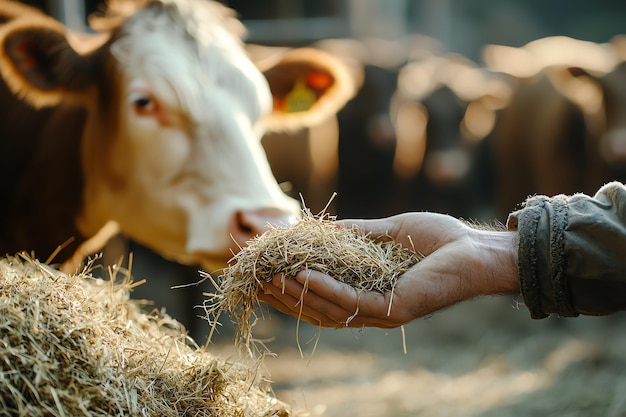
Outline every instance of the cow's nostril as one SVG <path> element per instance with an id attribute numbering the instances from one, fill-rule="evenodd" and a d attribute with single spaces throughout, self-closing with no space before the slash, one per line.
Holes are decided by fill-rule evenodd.
<path id="1" fill-rule="evenodd" d="M 276 226 L 286 226 L 294 222 L 297 216 L 292 212 L 274 208 L 261 208 L 263 209 L 244 210 L 240 210 L 236 212 L 232 223 L 230 233 L 233 238 L 240 246 L 244 246 L 250 240 L 266 231 L 269 225 Z"/>
<path id="2" fill-rule="evenodd" d="M 240 232 L 251 237 L 252 237 L 260 232 L 257 228 L 258 225 L 255 225 L 250 219 L 248 215 L 247 217 L 244 211 L 240 211 L 236 213 L 236 224 Z"/>

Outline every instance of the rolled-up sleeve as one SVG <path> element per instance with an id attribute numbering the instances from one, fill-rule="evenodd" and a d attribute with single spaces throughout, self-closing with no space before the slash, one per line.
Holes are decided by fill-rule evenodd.
<path id="1" fill-rule="evenodd" d="M 518 268 L 522 295 L 532 317 L 538 319 L 554 314 L 567 317 L 582 315 L 606 315 L 626 309 L 626 189 L 622 183 L 612 182 L 602 187 L 593 197 L 581 194 L 569 196 L 561 195 L 552 197 L 542 196 L 531 197 L 524 203 L 523 208 L 510 214 L 507 223 L 508 230 L 517 230 L 520 238 Z"/>

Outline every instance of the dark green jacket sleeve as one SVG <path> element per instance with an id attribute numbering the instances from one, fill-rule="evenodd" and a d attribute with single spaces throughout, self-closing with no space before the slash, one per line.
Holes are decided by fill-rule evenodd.
<path id="1" fill-rule="evenodd" d="M 530 197 L 524 204 L 523 208 L 510 214 L 507 224 L 508 230 L 518 230 L 520 236 L 518 268 L 522 295 L 532 317 L 537 319 L 546 317 L 553 313 L 561 316 L 596 315 L 607 315 L 626 308 L 626 187 L 622 184 L 613 182 L 604 186 L 592 197 L 581 194 L 570 196 L 560 195 L 552 197 L 540 196 Z"/>

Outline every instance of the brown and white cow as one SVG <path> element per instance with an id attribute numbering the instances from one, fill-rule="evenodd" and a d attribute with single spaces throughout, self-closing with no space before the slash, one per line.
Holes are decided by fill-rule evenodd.
<path id="1" fill-rule="evenodd" d="M 55 253 L 54 262 L 61 262 L 97 249 L 83 246 L 113 221 L 121 233 L 172 260 L 203 265 L 207 269 L 223 267 L 234 251 L 270 223 L 287 223 L 300 214 L 299 202 L 286 196 L 275 181 L 259 141 L 266 127 L 274 129 L 304 125 L 338 109 L 353 92 L 343 67 L 329 55 L 310 49 L 292 50 L 261 72 L 248 57 L 242 37 L 244 28 L 228 8 L 213 0 L 110 1 L 109 15 L 93 21 L 99 35 L 75 34 L 56 21 L 19 3 L 0 0 L 0 106 L 2 202 L 0 206 L 0 254 L 28 250 L 45 259 Z M 291 95 L 296 86 L 305 94 Z"/>
<path id="2" fill-rule="evenodd" d="M 511 102 L 500 118 L 493 140 L 498 185 L 499 215 L 502 219 L 529 195 L 538 193 L 552 195 L 560 193 L 570 194 L 577 192 L 593 193 L 606 182 L 613 180 L 626 180 L 626 52 L 623 37 L 619 36 L 606 43 L 601 44 L 560 36 L 538 39 L 520 48 L 492 45 L 486 47 L 483 54 L 487 67 L 515 76 L 517 83 Z"/>
<path id="3" fill-rule="evenodd" d="M 345 38 L 335 38 L 320 40 L 314 46 L 343 58 L 353 70 L 360 87 L 356 95 L 337 113 L 338 140 L 332 149 L 336 160 L 337 190 L 338 194 L 335 200 L 338 217 L 374 217 L 395 214 L 397 208 L 392 194 L 393 178 L 391 165 L 396 141 L 396 137 L 390 113 L 391 100 L 397 86 L 398 71 L 406 64 L 413 49 L 432 47 L 428 39 L 419 36 L 391 41 L 383 38 L 369 37 L 355 39 Z"/>
<path id="4" fill-rule="evenodd" d="M 509 78 L 483 68 L 466 57 L 455 53 L 439 53 L 413 60 L 401 69 L 398 79 L 398 86 L 392 101 L 392 114 L 397 133 L 397 142 L 393 162 L 393 168 L 398 184 L 403 184 L 400 193 L 406 200 L 406 210 L 437 210 L 464 217 L 488 217 L 491 194 L 488 146 L 488 137 L 492 131 L 499 113 L 509 100 L 511 92 Z"/>

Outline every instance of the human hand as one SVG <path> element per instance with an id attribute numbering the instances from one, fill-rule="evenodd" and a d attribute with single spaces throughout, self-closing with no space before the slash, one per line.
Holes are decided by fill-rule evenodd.
<path id="1" fill-rule="evenodd" d="M 370 327 L 393 328 L 470 298 L 482 295 L 518 292 L 517 257 L 518 236 L 516 232 L 488 230 L 473 227 L 462 221 L 450 216 L 436 213 L 416 212 L 402 214 L 382 219 L 366 220 L 343 220 L 337 222 L 340 227 L 356 227 L 374 238 L 387 236 L 425 256 L 422 260 L 401 276 L 393 292 L 383 294 L 376 292 L 361 292 L 320 272 L 307 270 L 299 272 L 294 279 L 284 279 L 278 274 L 272 281 L 263 284 L 256 298 L 283 312 L 299 318 L 312 324 L 327 327 Z"/>

